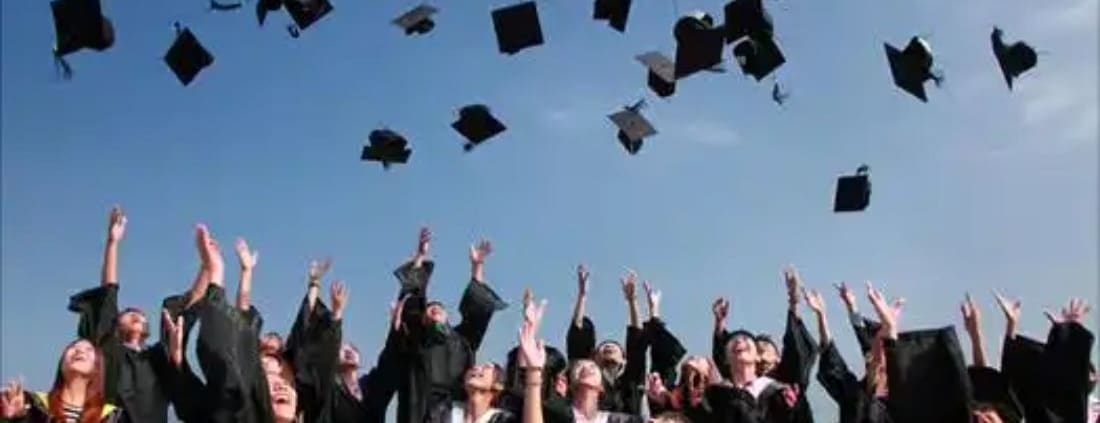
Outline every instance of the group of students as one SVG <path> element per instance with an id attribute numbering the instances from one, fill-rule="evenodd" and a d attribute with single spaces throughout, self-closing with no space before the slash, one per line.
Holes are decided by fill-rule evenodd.
<path id="1" fill-rule="evenodd" d="M 167 423 L 170 406 L 180 421 L 191 423 L 307 423 L 384 422 L 393 397 L 397 396 L 396 420 L 401 423 L 632 423 L 636 422 L 811 423 L 816 419 L 806 395 L 816 361 L 816 379 L 838 406 L 840 423 L 1096 423 L 1098 407 L 1089 399 L 1097 378 L 1090 357 L 1095 338 L 1082 324 L 1090 307 L 1075 298 L 1058 314 L 1047 313 L 1052 325 L 1045 344 L 1016 333 L 1021 303 L 996 296 L 1007 322 L 1000 369 L 988 364 L 979 323 L 980 309 L 968 296 L 962 306 L 964 326 L 971 342 L 973 364 L 967 367 L 953 326 L 902 332 L 898 321 L 904 301 L 890 301 L 869 283 L 866 291 L 878 320 L 859 314 L 854 292 L 842 283 L 837 287 L 864 354 L 864 376 L 858 376 L 841 357 L 830 333 L 822 294 L 803 287 L 796 270 L 784 270 L 788 304 L 786 329 L 780 343 L 765 335 L 725 328 L 730 303 L 722 297 L 713 303 L 713 341 L 710 355 L 690 355 L 660 315 L 660 292 L 642 282 L 649 316 L 640 320 L 636 276 L 631 271 L 620 281 L 630 315 L 624 343 L 597 339 L 595 325 L 585 314 L 589 273 L 582 265 L 577 268 L 578 293 L 563 352 L 538 339 L 546 303 L 525 292 L 519 343 L 508 353 L 505 365 L 478 359 L 477 352 L 494 314 L 507 306 L 484 279 L 484 265 L 493 248 L 484 240 L 470 248 L 471 277 L 457 308 L 462 322 L 452 326 L 446 306 L 427 295 L 434 264 L 428 257 L 431 232 L 422 229 L 414 257 L 394 271 L 401 287 L 391 308 L 385 343 L 372 368 L 363 373 L 359 350 L 342 339 L 343 315 L 349 295 L 342 282 L 332 282 L 330 303 L 320 300 L 322 280 L 331 262 L 311 262 L 306 293 L 287 337 L 263 332 L 263 317 L 251 303 L 251 278 L 259 256 L 241 239 L 236 244 L 241 273 L 235 299 L 229 300 L 225 285 L 225 262 L 217 241 L 203 224 L 196 227 L 195 239 L 200 265 L 190 289 L 162 300 L 160 340 L 149 344 L 149 322 L 142 309 L 118 307 L 118 250 L 126 229 L 126 217 L 117 206 L 110 215 L 100 286 L 71 296 L 69 309 L 79 315 L 78 337 L 63 349 L 51 389 L 41 392 L 25 391 L 21 382 L 10 382 L 0 394 L 0 420 L 36 423 Z M 816 342 L 803 323 L 798 307 L 804 303 L 814 313 L 818 334 Z M 201 379 L 183 352 L 193 338 Z M 192 337 L 193 327 L 200 322 L 197 339 Z"/>

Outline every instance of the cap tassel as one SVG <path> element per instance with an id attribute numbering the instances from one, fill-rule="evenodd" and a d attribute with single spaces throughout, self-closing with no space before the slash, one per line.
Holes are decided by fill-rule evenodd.
<path id="1" fill-rule="evenodd" d="M 56 44 L 56 42 L 52 49 L 55 62 L 55 69 L 63 80 L 68 80 L 72 78 L 73 71 L 70 65 L 60 53 Z"/>
<path id="2" fill-rule="evenodd" d="M 292 38 L 299 38 L 300 36 L 300 29 L 295 25 L 292 24 L 287 27 L 288 32 Z"/>
<path id="3" fill-rule="evenodd" d="M 942 70 L 929 70 L 929 78 L 933 80 L 933 81 L 937 87 L 941 87 L 945 79 Z"/>

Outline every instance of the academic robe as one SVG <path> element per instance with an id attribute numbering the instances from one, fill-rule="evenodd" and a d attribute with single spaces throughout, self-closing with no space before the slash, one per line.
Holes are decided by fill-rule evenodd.
<path id="1" fill-rule="evenodd" d="M 201 322 L 196 353 L 206 382 L 201 381 L 193 371 L 185 358 L 181 366 L 174 374 L 174 383 L 181 392 L 185 401 L 175 406 L 182 414 L 181 419 L 188 423 L 270 423 L 274 421 L 267 383 L 259 358 L 259 334 L 262 327 L 262 318 L 253 306 L 246 314 L 227 302 L 223 288 L 211 285 L 202 299 L 190 308 L 182 311 L 178 310 L 178 297 L 165 300 L 166 308 L 173 312 L 168 303 L 176 303 L 176 312 L 183 314 L 185 321 L 185 347 L 195 320 Z"/>
<path id="2" fill-rule="evenodd" d="M 794 409 L 787 405 L 783 392 L 785 386 L 764 376 L 765 386 L 755 398 L 750 391 L 725 383 L 708 387 L 705 393 L 706 400 L 713 410 L 711 421 L 721 423 L 785 423 L 793 421 L 794 415 Z"/>
<path id="3" fill-rule="evenodd" d="M 649 347 L 650 361 L 651 365 L 650 372 L 659 374 L 665 387 L 670 387 L 669 392 L 663 402 L 647 401 L 650 416 L 654 417 L 666 412 L 677 412 L 682 414 L 693 423 L 705 423 L 711 420 L 711 411 L 704 394 L 701 402 L 693 404 L 687 397 L 687 387 L 682 383 L 677 383 L 680 362 L 686 354 L 686 350 L 676 336 L 668 330 L 664 322 L 659 319 L 650 319 L 644 326 L 645 334 Z"/>
<path id="4" fill-rule="evenodd" d="M 1094 335 L 1078 323 L 1059 323 L 1052 326 L 1045 345 L 1022 336 L 1006 339 L 1002 356 L 1002 373 L 1007 377 L 1023 407 L 1026 423 L 1081 423 L 1086 421 L 1088 406 L 1088 366 L 1094 341 Z"/>
<path id="5" fill-rule="evenodd" d="M 543 417 L 545 423 L 567 423 L 571 420 L 568 401 L 555 391 L 555 380 L 556 376 L 567 370 L 567 363 L 564 355 L 558 349 L 546 345 L 546 362 L 543 369 L 542 380 Z M 505 366 L 505 382 L 504 391 L 499 395 L 495 406 L 508 411 L 517 416 L 522 416 L 524 404 L 526 372 L 519 365 L 519 347 L 515 347 L 507 354 L 507 362 Z"/>
<path id="6" fill-rule="evenodd" d="M 435 405 L 426 417 L 423 423 L 464 423 L 460 420 L 455 422 L 452 417 L 453 405 L 449 403 L 441 403 Z M 518 416 L 507 410 L 498 409 L 498 412 L 483 423 L 519 423 L 522 419 Z"/>
<path id="7" fill-rule="evenodd" d="M 817 379 L 828 394 L 838 405 L 840 423 L 891 423 L 885 398 L 877 398 L 868 390 L 865 380 L 858 379 L 850 370 L 834 343 L 830 341 L 821 354 L 818 371 Z"/>
<path id="8" fill-rule="evenodd" d="M 139 351 L 124 345 L 118 335 L 117 321 L 119 314 L 117 298 L 119 289 L 116 284 L 89 289 L 71 296 L 68 309 L 79 314 L 78 337 L 92 341 L 102 352 L 105 375 L 105 392 L 108 402 L 120 405 L 126 417 L 131 421 L 145 423 L 166 423 L 170 398 L 168 387 L 162 382 L 169 367 L 165 346 L 161 341 Z"/>
<path id="9" fill-rule="evenodd" d="M 795 423 L 813 423 L 813 416 L 806 395 L 814 362 L 818 353 L 816 344 L 801 318 L 795 312 L 788 310 L 780 361 L 775 369 L 766 375 L 782 383 L 799 387 L 799 394 L 793 411 Z M 714 335 L 712 343 L 712 357 L 723 377 L 729 379 L 729 364 L 726 358 L 725 346 L 733 332 L 723 331 Z"/>
<path id="10" fill-rule="evenodd" d="M 973 397 L 972 389 L 954 327 L 948 326 L 944 328 L 913 331 L 900 334 L 897 340 L 884 340 L 889 394 L 889 407 L 891 420 L 896 423 L 951 423 L 968 422 L 970 418 L 970 402 Z"/>
<path id="11" fill-rule="evenodd" d="M 625 356 L 626 362 L 622 374 L 612 381 L 604 374 L 603 381 L 604 389 L 599 402 L 600 410 L 636 415 L 640 414 L 644 390 L 646 363 L 646 345 L 645 336 L 642 328 L 627 326 Z M 595 324 L 588 318 L 584 316 L 581 327 L 571 324 L 567 332 L 567 357 L 570 362 L 579 359 L 592 359 L 596 344 Z"/>
<path id="12" fill-rule="evenodd" d="M 456 326 L 440 325 L 420 331 L 410 331 L 402 335 L 401 352 L 407 360 L 405 376 L 398 389 L 398 422 L 405 423 L 421 422 L 441 402 L 448 402 L 452 398 L 461 398 L 463 390 L 463 377 L 466 369 L 474 365 L 477 351 L 484 337 L 493 314 L 504 307 L 504 303 L 486 283 L 470 280 L 459 306 L 462 322 Z M 420 321 L 408 321 L 405 325 L 416 326 Z M 422 297 L 418 303 L 425 304 Z"/>

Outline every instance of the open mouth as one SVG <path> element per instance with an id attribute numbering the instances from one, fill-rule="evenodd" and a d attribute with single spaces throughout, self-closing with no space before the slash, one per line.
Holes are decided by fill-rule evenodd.
<path id="1" fill-rule="evenodd" d="M 272 398 L 273 402 L 277 405 L 289 405 L 290 403 L 290 399 L 289 395 L 283 394 L 277 394 Z"/>

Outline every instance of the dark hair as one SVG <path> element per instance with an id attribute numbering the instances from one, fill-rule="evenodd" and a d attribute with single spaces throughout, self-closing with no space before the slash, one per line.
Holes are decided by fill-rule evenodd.
<path id="1" fill-rule="evenodd" d="M 135 307 L 127 307 L 121 310 L 117 316 L 117 319 L 121 319 L 125 315 L 129 313 L 135 313 L 140 315 L 146 318 L 142 328 L 141 336 L 140 337 L 140 341 L 144 343 L 150 335 L 149 330 L 149 323 L 148 319 L 143 310 Z"/>
<path id="2" fill-rule="evenodd" d="M 770 344 L 778 350 L 778 346 L 771 336 L 764 333 L 753 336 L 753 340 L 758 343 L 762 342 Z"/>
<path id="3" fill-rule="evenodd" d="M 104 390 L 104 369 L 101 351 L 92 342 L 85 339 L 76 339 L 66 346 L 63 350 L 59 360 L 55 377 L 52 387 L 48 394 L 48 414 L 51 421 L 66 422 L 62 392 L 65 386 L 64 371 L 63 371 L 66 353 L 80 342 L 86 342 L 92 345 L 94 353 L 93 370 L 86 389 L 84 402 L 81 406 L 82 410 L 78 423 L 95 423 L 99 422 L 106 401 Z"/>

